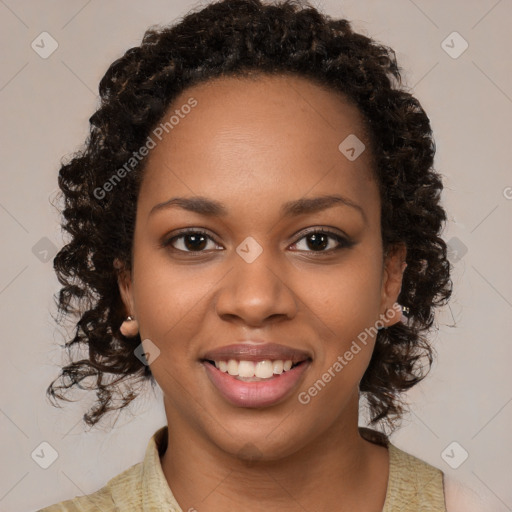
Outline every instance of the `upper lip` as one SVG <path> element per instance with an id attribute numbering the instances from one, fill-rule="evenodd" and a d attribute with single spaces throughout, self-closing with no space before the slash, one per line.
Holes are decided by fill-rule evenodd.
<path id="1" fill-rule="evenodd" d="M 280 344 L 272 343 L 247 343 L 241 343 L 228 345 L 206 352 L 201 360 L 221 361 L 222 360 L 226 361 L 230 359 L 251 361 L 272 360 L 291 360 L 293 364 L 312 358 L 308 352 Z"/>

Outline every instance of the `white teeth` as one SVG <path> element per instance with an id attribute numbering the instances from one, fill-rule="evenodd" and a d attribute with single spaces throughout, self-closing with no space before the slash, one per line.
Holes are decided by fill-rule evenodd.
<path id="1" fill-rule="evenodd" d="M 265 361 L 259 361 L 256 365 L 255 369 L 254 376 L 260 378 L 268 378 L 272 377 L 273 373 L 273 366 L 272 361 L 268 360 L 263 360 Z"/>
<path id="2" fill-rule="evenodd" d="M 255 365 L 253 361 L 240 361 L 238 365 L 238 376 L 243 377 L 253 377 L 255 374 Z"/>
<path id="3" fill-rule="evenodd" d="M 279 374 L 283 373 L 284 367 L 284 362 L 281 360 L 277 360 L 273 362 L 273 373 L 275 374 Z"/>
<path id="4" fill-rule="evenodd" d="M 239 365 L 237 361 L 232 359 L 228 361 L 227 366 L 227 371 L 230 375 L 234 376 L 238 375 L 238 367 Z"/>
<path id="5" fill-rule="evenodd" d="M 232 359 L 226 361 L 214 361 L 215 365 L 219 370 L 232 376 L 238 376 L 244 378 L 250 378 L 254 377 L 264 379 L 270 378 L 274 375 L 279 375 L 283 373 L 283 371 L 289 371 L 293 364 L 291 360 L 264 360 L 256 362 L 244 360 L 239 361 Z"/>

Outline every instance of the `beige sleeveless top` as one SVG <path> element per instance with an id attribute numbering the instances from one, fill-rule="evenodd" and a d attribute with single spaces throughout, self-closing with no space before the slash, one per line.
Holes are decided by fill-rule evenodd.
<path id="1" fill-rule="evenodd" d="M 161 468 L 160 457 L 166 450 L 168 426 L 164 426 L 155 432 L 149 441 L 144 459 L 111 479 L 105 486 L 93 493 L 68 500 L 39 510 L 41 512 L 183 512 L 174 497 Z M 425 462 L 393 446 L 383 434 L 366 428 L 360 428 L 361 435 L 368 440 L 388 447 L 390 463 L 387 492 L 383 512 L 445 512 L 443 484 L 443 473 Z"/>
<path id="2" fill-rule="evenodd" d="M 389 473 L 387 491 L 384 506 L 382 512 L 446 512 L 442 471 L 392 445 L 384 434 L 370 429 L 360 427 L 359 430 L 362 437 L 370 441 L 387 447 L 389 452 Z"/>

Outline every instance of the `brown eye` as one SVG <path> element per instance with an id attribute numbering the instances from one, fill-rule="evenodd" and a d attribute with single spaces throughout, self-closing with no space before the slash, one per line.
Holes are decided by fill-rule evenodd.
<path id="1" fill-rule="evenodd" d="M 326 248 L 329 244 L 329 236 L 325 234 L 321 233 L 314 233 L 306 236 L 307 243 L 309 247 L 313 250 L 322 250 Z"/>
<path id="2" fill-rule="evenodd" d="M 164 247 L 172 246 L 172 248 L 182 252 L 203 252 L 208 246 L 208 242 L 212 242 L 214 246 L 209 249 L 215 249 L 216 243 L 206 232 L 194 230 L 183 231 L 181 234 L 172 237 L 163 243 Z"/>
<path id="3" fill-rule="evenodd" d="M 187 250 L 194 251 L 200 251 L 205 248 L 207 244 L 207 240 L 205 236 L 201 234 L 189 234 L 183 236 L 184 245 Z"/>
<path id="4" fill-rule="evenodd" d="M 333 232 L 318 229 L 315 231 L 311 231 L 302 237 L 292 245 L 300 250 L 304 250 L 308 252 L 327 253 L 341 249 L 350 247 L 355 244 L 353 242 L 338 234 Z M 299 246 L 303 239 L 306 241 L 304 242 L 301 249 Z"/>

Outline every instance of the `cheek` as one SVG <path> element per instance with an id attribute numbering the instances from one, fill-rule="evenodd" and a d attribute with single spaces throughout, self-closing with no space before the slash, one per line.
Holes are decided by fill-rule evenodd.
<path id="1" fill-rule="evenodd" d="M 321 324 L 329 328 L 322 331 L 329 333 L 321 341 L 315 352 L 316 358 L 312 374 L 303 388 L 311 399 L 315 398 L 318 403 L 341 403 L 354 392 L 368 365 L 372 354 L 377 331 L 381 294 L 381 270 L 379 259 L 366 251 L 367 256 L 361 252 L 347 260 L 346 265 L 342 265 L 336 270 L 332 269 L 327 276 L 309 283 L 308 306 L 314 314 L 312 318 L 316 317 L 321 320 Z"/>
<path id="2" fill-rule="evenodd" d="M 166 258 L 163 251 L 153 251 L 141 249 L 135 256 L 134 273 L 134 295 L 136 308 L 139 319 L 141 337 L 151 339 L 161 350 L 164 356 L 171 352 L 175 355 L 187 353 L 194 347 L 188 341 L 194 338 L 201 326 L 207 304 L 209 292 L 214 286 L 217 279 L 210 273 L 201 271 L 199 266 L 171 264 Z"/>
<path id="3" fill-rule="evenodd" d="M 308 305 L 325 323 L 330 329 L 330 336 L 342 343 L 338 349 L 343 349 L 343 343 L 355 336 L 378 319 L 381 299 L 381 282 L 382 270 L 379 260 L 369 252 L 358 251 L 353 253 L 349 258 L 340 265 L 332 266 L 321 273 L 317 272 L 308 276 L 307 272 L 303 273 L 304 287 L 308 292 Z"/>
<path id="4" fill-rule="evenodd" d="M 149 339 L 159 350 L 158 357 L 151 362 L 151 372 L 172 406 L 184 416 L 200 414 L 190 403 L 190 391 L 197 386 L 195 372 L 191 371 L 197 364 L 198 343 L 201 338 L 201 331 L 204 321 L 209 289 L 214 285 L 215 281 L 202 273 L 159 262 L 153 255 L 151 262 L 148 258 L 146 266 L 141 260 L 140 268 L 134 288 L 141 339 Z M 196 393 L 196 402 L 200 395 Z"/>
<path id="5" fill-rule="evenodd" d="M 309 376 L 299 392 L 298 400 L 313 417 L 322 417 L 321 423 L 327 425 L 337 418 L 340 413 L 345 410 L 349 402 L 358 403 L 359 384 L 369 364 L 373 351 L 377 331 L 373 327 L 374 323 L 366 310 L 359 311 L 350 315 L 340 315 L 332 321 L 333 329 L 336 335 L 330 340 L 324 340 L 322 346 L 318 348 Z"/>

